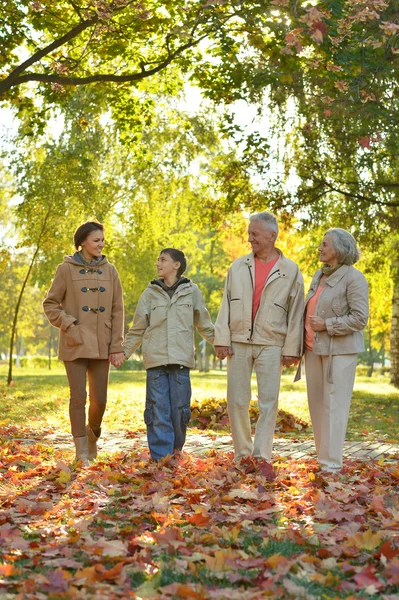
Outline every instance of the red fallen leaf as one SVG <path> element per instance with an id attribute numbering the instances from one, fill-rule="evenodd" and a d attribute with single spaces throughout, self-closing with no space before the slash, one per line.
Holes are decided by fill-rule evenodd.
<path id="1" fill-rule="evenodd" d="M 324 558 L 328 558 L 332 555 L 330 551 L 325 548 L 320 548 L 317 552 L 317 556 L 324 559 Z"/>
<path id="2" fill-rule="evenodd" d="M 394 549 L 390 541 L 386 541 L 379 549 L 375 556 L 378 560 L 383 554 L 387 559 L 391 559 L 399 555 L 399 549 Z"/>
<path id="3" fill-rule="evenodd" d="M 331 117 L 332 113 L 332 111 L 328 109 L 324 109 L 323 113 L 326 118 L 327 118 Z"/>
<path id="4" fill-rule="evenodd" d="M 353 578 L 358 586 L 359 590 L 369 586 L 374 586 L 374 588 L 378 589 L 385 586 L 383 582 L 375 576 L 374 572 L 374 568 L 370 565 L 366 567 L 360 572 L 356 574 Z"/>

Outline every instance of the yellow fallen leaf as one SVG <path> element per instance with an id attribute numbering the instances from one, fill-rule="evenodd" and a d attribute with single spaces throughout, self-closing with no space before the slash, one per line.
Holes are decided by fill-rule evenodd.
<path id="1" fill-rule="evenodd" d="M 380 544 L 383 536 L 383 533 L 379 531 L 374 534 L 371 529 L 370 529 L 363 533 L 357 533 L 352 536 L 348 539 L 347 544 L 356 546 L 357 548 L 367 550 L 373 550 L 377 548 Z"/>
<path id="2" fill-rule="evenodd" d="M 57 482 L 60 483 L 66 483 L 70 481 L 71 479 L 71 474 L 70 470 L 66 471 L 62 470 L 56 479 Z"/>

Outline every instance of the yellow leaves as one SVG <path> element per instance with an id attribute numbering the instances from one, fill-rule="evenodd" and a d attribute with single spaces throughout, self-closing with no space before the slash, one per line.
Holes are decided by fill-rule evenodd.
<path id="1" fill-rule="evenodd" d="M 62 470 L 56 478 L 56 481 L 61 484 L 63 484 L 68 483 L 71 479 L 71 471 L 69 470 Z"/>
<path id="2" fill-rule="evenodd" d="M 309 482 L 310 481 L 314 481 L 316 478 L 315 474 L 312 472 L 311 471 L 308 475 Z M 326 113 L 326 111 L 323 112 Z M 329 112 L 331 112 L 330 110 Z"/>
<path id="3" fill-rule="evenodd" d="M 287 563 L 287 559 L 280 554 L 281 553 L 277 553 L 267 558 L 266 562 L 267 566 L 273 569 L 275 569 L 281 564 Z"/>
<path id="4" fill-rule="evenodd" d="M 222 571 L 226 570 L 226 558 L 235 558 L 237 555 L 233 550 L 229 549 L 224 550 L 219 550 L 215 551 L 214 556 L 210 556 L 205 554 L 203 555 L 207 568 L 212 571 Z"/>
<path id="5" fill-rule="evenodd" d="M 347 539 L 346 545 L 351 546 L 355 546 L 360 549 L 367 550 L 371 551 L 376 549 L 380 544 L 384 534 L 380 531 L 374 534 L 371 529 L 370 529 L 363 533 L 357 533 Z"/>
<path id="6" fill-rule="evenodd" d="M 311 580 L 325 587 L 333 587 L 339 585 L 340 581 L 340 577 L 337 575 L 332 574 L 329 570 L 327 574 L 317 573 L 316 573 L 310 576 Z"/>

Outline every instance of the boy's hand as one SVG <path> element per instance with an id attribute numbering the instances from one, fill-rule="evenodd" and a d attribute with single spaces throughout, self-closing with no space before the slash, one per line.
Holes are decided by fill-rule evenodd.
<path id="1" fill-rule="evenodd" d="M 124 362 L 125 360 L 123 351 L 119 353 L 111 353 L 109 356 L 109 361 L 113 366 L 117 368 L 121 366 Z"/>

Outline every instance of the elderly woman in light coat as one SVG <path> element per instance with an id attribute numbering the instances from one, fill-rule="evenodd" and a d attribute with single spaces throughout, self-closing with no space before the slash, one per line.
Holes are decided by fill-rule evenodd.
<path id="1" fill-rule="evenodd" d="M 304 337 L 306 376 L 309 405 L 317 453 L 321 469 L 328 472 L 335 472 L 341 469 L 343 451 L 351 399 L 355 377 L 358 353 L 364 350 L 362 330 L 366 325 L 368 318 L 368 284 L 363 274 L 352 265 L 359 259 L 359 252 L 355 240 L 351 234 L 341 228 L 334 228 L 327 231 L 319 248 L 320 260 L 324 265 L 314 276 L 305 303 L 305 333 Z"/>

